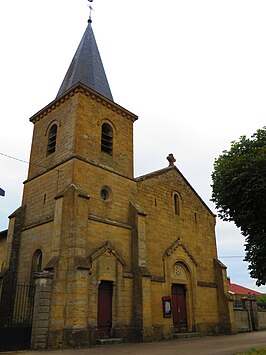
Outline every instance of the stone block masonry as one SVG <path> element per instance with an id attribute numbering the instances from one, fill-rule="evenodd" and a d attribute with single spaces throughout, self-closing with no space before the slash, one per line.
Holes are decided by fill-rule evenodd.
<path id="1" fill-rule="evenodd" d="M 33 318 L 32 330 L 31 341 L 31 350 L 42 350 L 47 348 L 50 322 L 50 313 L 51 299 L 52 289 L 53 277 L 52 273 L 48 272 L 43 272 L 39 273 L 36 273 L 35 277 L 36 279 L 36 286 L 34 307 Z"/>

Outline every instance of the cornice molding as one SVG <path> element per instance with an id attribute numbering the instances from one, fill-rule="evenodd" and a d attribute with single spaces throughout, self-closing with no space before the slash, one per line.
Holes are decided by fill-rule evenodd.
<path id="1" fill-rule="evenodd" d="M 46 106 L 41 110 L 34 115 L 29 119 L 34 124 L 46 116 L 50 113 L 58 108 L 62 104 L 67 101 L 72 97 L 79 93 L 83 94 L 102 104 L 102 105 L 128 119 L 134 122 L 139 118 L 134 114 L 115 103 L 96 92 L 91 89 L 80 83 L 78 83 L 75 85 L 58 98 L 57 98 Z"/>
<path id="2" fill-rule="evenodd" d="M 132 228 L 130 225 L 119 221 L 111 220 L 107 218 L 105 218 L 91 214 L 88 217 L 88 219 L 95 222 L 102 223 L 118 227 L 123 228 L 129 230 L 133 229 Z"/>
<path id="3" fill-rule="evenodd" d="M 76 159 L 85 163 L 87 163 L 96 167 L 107 171 L 116 175 L 134 182 L 136 182 L 136 179 L 132 177 L 129 177 L 110 168 L 99 163 L 96 163 L 76 154 L 74 154 L 69 157 L 57 163 L 53 166 L 48 168 L 44 171 L 33 176 L 24 181 L 23 184 L 25 184 L 33 180 L 38 178 L 43 175 L 53 170 L 60 170 L 57 168 L 73 159 Z"/>
<path id="4" fill-rule="evenodd" d="M 203 287 L 216 288 L 217 288 L 217 284 L 214 282 L 202 281 L 198 281 L 197 284 L 197 286 Z"/>

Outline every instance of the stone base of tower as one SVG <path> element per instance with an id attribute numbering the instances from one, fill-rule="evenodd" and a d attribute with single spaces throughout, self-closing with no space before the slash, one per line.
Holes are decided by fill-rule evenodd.
<path id="1" fill-rule="evenodd" d="M 66 329 L 62 330 L 55 330 L 50 331 L 49 336 L 48 349 L 70 348 L 83 348 L 91 345 L 95 345 L 98 333 L 96 329 Z"/>

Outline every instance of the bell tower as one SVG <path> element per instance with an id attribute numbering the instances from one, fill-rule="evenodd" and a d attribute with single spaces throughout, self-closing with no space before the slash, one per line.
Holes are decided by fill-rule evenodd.
<path id="1" fill-rule="evenodd" d="M 97 324 L 94 316 L 89 311 L 89 302 L 96 303 L 88 291 L 91 286 L 88 257 L 95 249 L 105 245 L 110 238 L 114 244 L 120 244 L 122 240 L 130 246 L 131 228 L 129 224 L 129 200 L 136 195 L 136 183 L 133 177 L 133 124 L 137 116 L 115 103 L 107 79 L 92 28 L 91 19 L 87 27 L 55 99 L 29 119 L 34 125 L 28 177 L 24 184 L 22 204 L 23 208 L 23 222 L 21 226 L 21 246 L 19 258 L 22 262 L 19 277 L 29 278 L 31 259 L 37 249 L 42 252 L 43 270 L 53 273 L 53 289 L 50 313 L 51 322 L 50 337 L 51 344 L 62 342 L 63 334 L 88 333 L 88 318 L 92 317 L 92 333 Z M 123 264 L 119 263 L 119 270 L 114 266 L 112 278 L 109 274 L 108 282 L 120 283 Z M 131 250 L 125 252 L 130 260 Z M 98 275 L 100 281 L 103 276 Z"/>
<path id="2" fill-rule="evenodd" d="M 34 132 L 33 136 L 29 174 L 29 178 L 42 173 L 44 168 L 49 169 L 74 156 L 95 164 L 99 164 L 128 177 L 133 177 L 133 123 L 137 117 L 114 102 L 94 35 L 90 19 L 87 27 L 59 90 L 56 99 L 39 112 L 29 120 L 34 123 Z"/>
<path id="3" fill-rule="evenodd" d="M 31 201 L 30 208 L 33 214 L 40 212 L 42 216 L 51 214 L 54 196 L 72 183 L 81 184 L 88 169 L 92 175 L 92 169 L 99 168 L 130 179 L 133 179 L 133 124 L 137 116 L 115 103 L 108 82 L 93 31 L 90 18 L 86 29 L 55 99 L 49 104 L 29 119 L 34 125 L 28 178 L 25 183 L 23 198 L 23 204 L 28 204 L 29 198 Z M 37 203 L 32 203 L 33 198 Z M 39 195 L 38 201 L 35 196 Z"/>

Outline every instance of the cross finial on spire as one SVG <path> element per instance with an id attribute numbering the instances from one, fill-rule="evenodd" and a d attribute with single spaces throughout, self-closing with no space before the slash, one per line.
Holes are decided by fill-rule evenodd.
<path id="1" fill-rule="evenodd" d="M 92 23 L 92 21 L 91 17 L 92 11 L 93 9 L 91 5 L 89 5 L 90 12 L 89 17 L 89 18 L 88 22 L 91 23 Z M 89 2 L 93 2 L 93 0 L 88 0 Z"/>

